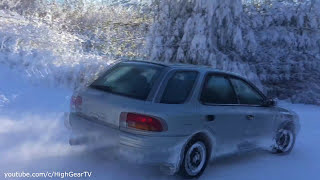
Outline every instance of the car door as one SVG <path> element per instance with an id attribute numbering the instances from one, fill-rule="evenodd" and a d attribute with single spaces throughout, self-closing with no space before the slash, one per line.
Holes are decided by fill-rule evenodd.
<path id="1" fill-rule="evenodd" d="M 234 77 L 230 77 L 230 80 L 234 88 L 238 98 L 239 102 L 239 106 L 236 107 L 236 111 L 238 112 L 240 118 L 246 119 L 246 123 L 247 125 L 245 129 L 244 137 L 245 141 L 240 145 L 240 148 L 245 149 L 249 149 L 259 147 L 268 144 L 272 139 L 272 134 L 274 127 L 274 123 L 276 112 L 275 107 L 270 107 L 264 106 L 265 96 L 255 87 L 246 81 L 240 78 Z"/>
<path id="2" fill-rule="evenodd" d="M 216 154 L 219 155 L 232 153 L 238 151 L 238 145 L 243 141 L 244 131 L 247 125 L 246 119 L 240 118 L 238 112 L 235 110 L 238 103 L 237 97 L 232 86 L 230 81 L 225 74 L 220 74 L 214 73 L 212 74 L 207 74 L 204 80 L 203 86 L 201 91 L 200 100 L 201 104 L 199 109 L 202 116 L 207 119 L 206 125 L 212 132 L 216 140 Z"/>
<path id="3" fill-rule="evenodd" d="M 163 84 L 160 88 L 158 94 L 155 99 L 155 103 L 149 105 L 151 110 L 147 113 L 149 113 L 162 118 L 166 121 L 169 130 L 163 133 L 169 136 L 187 136 L 194 132 L 195 129 L 199 129 L 201 127 L 196 127 L 196 125 L 200 126 L 197 121 L 198 115 L 194 103 L 190 102 L 192 96 L 197 83 L 200 76 L 198 71 L 182 69 L 178 69 L 170 72 L 164 80 Z"/>

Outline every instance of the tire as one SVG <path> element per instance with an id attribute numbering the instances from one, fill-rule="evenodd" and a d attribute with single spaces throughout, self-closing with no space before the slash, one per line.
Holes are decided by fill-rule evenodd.
<path id="1" fill-rule="evenodd" d="M 184 153 L 183 160 L 180 166 L 179 174 L 185 178 L 189 179 L 196 178 L 200 177 L 203 173 L 207 166 L 208 162 L 210 158 L 210 150 L 208 144 L 203 140 L 199 138 L 194 138 L 186 145 Z"/>
<path id="2" fill-rule="evenodd" d="M 276 154 L 286 155 L 290 153 L 293 149 L 295 144 L 296 139 L 296 135 L 295 135 L 293 126 L 291 125 L 288 126 L 283 128 L 281 128 L 279 129 L 275 138 L 275 144 L 274 144 L 272 152 Z"/>

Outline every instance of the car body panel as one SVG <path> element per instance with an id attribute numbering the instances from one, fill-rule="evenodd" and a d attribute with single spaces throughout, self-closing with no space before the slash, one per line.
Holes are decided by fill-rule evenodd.
<path id="1" fill-rule="evenodd" d="M 272 141 L 273 136 L 273 132 L 275 128 L 275 117 L 278 112 L 275 108 L 270 107 L 254 106 L 239 106 L 239 114 L 244 118 L 247 123 L 247 126 L 245 132 L 245 138 L 247 142 L 255 147 L 254 145 L 260 146 L 266 144 L 266 142 L 271 141 Z M 254 118 L 248 118 L 248 116 L 252 116 Z"/>
<path id="2" fill-rule="evenodd" d="M 231 153 L 236 151 L 239 144 L 244 141 L 244 134 L 247 124 L 245 118 L 240 117 L 236 109 L 236 107 L 232 106 L 226 106 L 220 105 L 212 106 L 208 106 L 200 104 L 199 107 L 199 113 L 200 119 L 204 122 L 204 126 L 208 126 L 216 138 L 216 150 L 215 148 L 217 154 L 226 154 Z M 214 116 L 214 121 L 208 121 L 207 116 L 209 115 Z"/>

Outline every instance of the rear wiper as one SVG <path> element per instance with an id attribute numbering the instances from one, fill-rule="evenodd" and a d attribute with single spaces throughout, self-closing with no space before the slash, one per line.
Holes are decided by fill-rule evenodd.
<path id="1" fill-rule="evenodd" d="M 92 87 L 92 88 L 105 91 L 112 92 L 112 88 L 109 86 L 94 85 L 93 85 L 89 86 Z"/>

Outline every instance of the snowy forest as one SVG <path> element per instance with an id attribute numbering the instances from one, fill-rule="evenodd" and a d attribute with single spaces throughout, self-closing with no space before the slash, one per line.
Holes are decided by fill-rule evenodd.
<path id="1" fill-rule="evenodd" d="M 50 77 L 54 83 L 75 86 L 87 83 L 103 70 L 104 66 L 120 59 L 140 59 L 169 62 L 208 65 L 214 68 L 238 73 L 250 79 L 266 93 L 271 97 L 298 103 L 320 104 L 320 1 L 316 0 L 168 0 L 121 1 L 111 0 L 32 0 L 28 1 L 20 0 L 1 0 L 0 5 L 0 16 L 19 20 L 19 27 L 29 27 L 23 31 L 17 29 L 10 34 L 6 33 L 11 28 L 12 22 L 0 26 L 0 57 L 0 62 L 18 68 L 27 68 L 26 73 L 36 73 L 45 78 Z M 36 32 L 37 37 L 28 36 L 29 31 Z"/>

